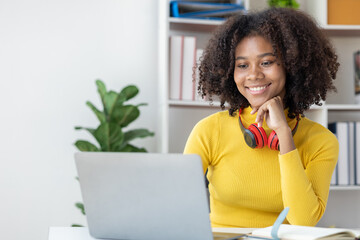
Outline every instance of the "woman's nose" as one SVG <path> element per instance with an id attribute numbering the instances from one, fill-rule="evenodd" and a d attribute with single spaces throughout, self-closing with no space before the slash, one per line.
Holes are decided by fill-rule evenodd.
<path id="1" fill-rule="evenodd" d="M 264 78 L 264 74 L 259 66 L 252 66 L 249 70 L 247 78 L 249 80 L 256 80 Z"/>

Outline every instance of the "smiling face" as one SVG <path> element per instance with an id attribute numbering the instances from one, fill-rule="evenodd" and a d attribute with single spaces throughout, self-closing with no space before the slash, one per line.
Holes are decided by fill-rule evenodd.
<path id="1" fill-rule="evenodd" d="M 286 75 L 285 70 L 279 59 L 274 54 L 274 50 L 271 43 L 264 38 L 256 35 L 242 39 L 237 46 L 235 52 L 235 60 L 234 79 L 238 89 L 243 96 L 248 100 L 252 108 L 261 106 L 267 101 L 275 96 L 279 96 L 284 100 L 285 92 L 285 87 Z"/>

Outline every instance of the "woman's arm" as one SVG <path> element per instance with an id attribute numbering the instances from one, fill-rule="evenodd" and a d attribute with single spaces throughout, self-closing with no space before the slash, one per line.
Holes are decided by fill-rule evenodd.
<path id="1" fill-rule="evenodd" d="M 297 225 L 315 225 L 321 218 L 325 211 L 331 178 L 334 169 L 338 158 L 338 143 L 335 136 L 328 131 L 312 132 L 307 135 L 303 133 L 298 133 L 304 138 L 302 142 L 305 154 L 300 155 L 295 145 L 291 129 L 287 124 L 283 109 L 282 101 L 280 97 L 276 97 L 266 102 L 259 109 L 253 109 L 253 113 L 258 112 L 257 117 L 257 122 L 261 125 L 264 119 L 268 126 L 276 132 L 279 140 L 280 148 L 279 158 L 281 182 L 282 195 L 284 207 L 291 207 L 287 218 L 289 223 Z"/>

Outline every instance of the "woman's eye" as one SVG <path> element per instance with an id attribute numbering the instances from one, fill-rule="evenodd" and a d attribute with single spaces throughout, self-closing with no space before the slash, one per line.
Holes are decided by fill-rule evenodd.
<path id="1" fill-rule="evenodd" d="M 245 64 L 238 64 L 238 66 L 237 67 L 241 69 L 244 69 L 248 66 Z"/>
<path id="2" fill-rule="evenodd" d="M 265 61 L 260 64 L 265 67 L 266 67 L 271 65 L 275 62 L 273 61 Z"/>

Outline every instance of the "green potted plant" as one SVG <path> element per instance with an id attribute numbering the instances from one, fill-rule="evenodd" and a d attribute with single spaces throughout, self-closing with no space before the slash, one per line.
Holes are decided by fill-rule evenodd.
<path id="1" fill-rule="evenodd" d="M 299 4 L 296 0 L 268 0 L 268 5 L 271 7 L 287 7 L 296 9 L 299 8 L 300 5 Z"/>
<path id="2" fill-rule="evenodd" d="M 97 145 L 85 140 L 76 140 L 75 145 L 79 151 L 86 151 L 119 152 L 147 152 L 146 148 L 139 148 L 130 143 L 134 139 L 154 136 L 154 133 L 148 130 L 143 128 L 127 130 L 128 125 L 139 117 L 140 113 L 139 107 L 147 105 L 148 104 L 143 103 L 135 105 L 125 103 L 135 97 L 139 92 L 138 88 L 133 85 L 129 85 L 123 88 L 119 93 L 112 90 L 107 91 L 105 84 L 100 80 L 96 80 L 97 89 L 102 103 L 102 111 L 97 108 L 89 100 L 85 103 L 93 112 L 99 121 L 99 124 L 97 128 L 93 128 L 76 126 L 75 130 L 86 130 L 93 136 L 97 143 Z M 84 203 L 78 202 L 74 205 L 85 215 Z M 74 224 L 72 226 L 80 226 L 82 225 Z"/>

